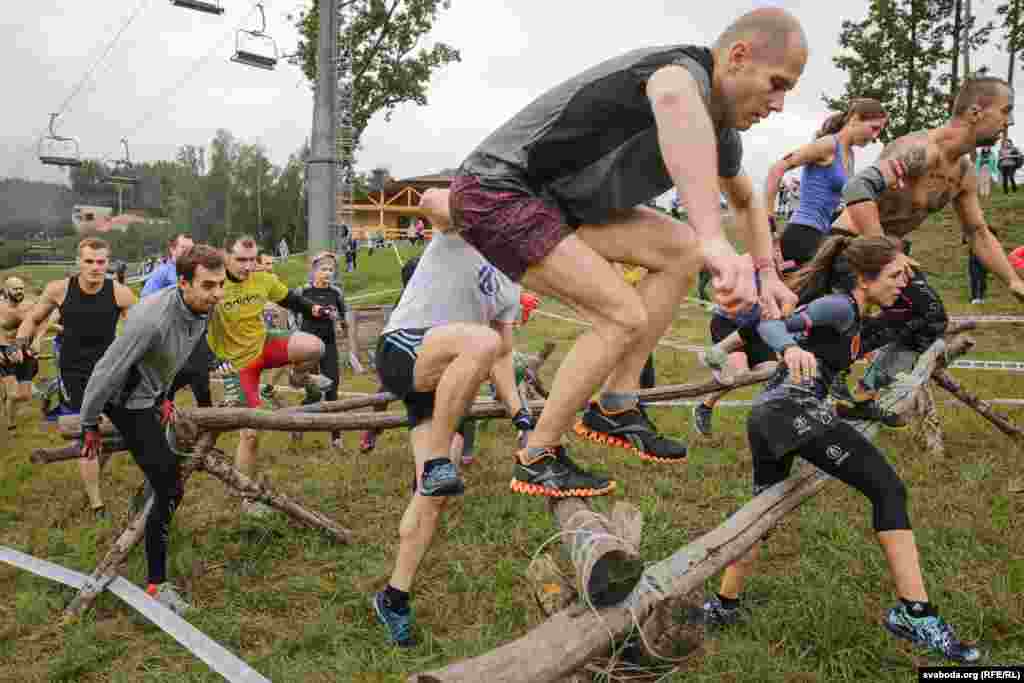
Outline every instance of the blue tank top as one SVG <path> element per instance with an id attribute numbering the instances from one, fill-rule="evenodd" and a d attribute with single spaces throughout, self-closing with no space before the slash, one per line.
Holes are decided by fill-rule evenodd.
<path id="1" fill-rule="evenodd" d="M 838 137 L 835 137 L 835 150 L 833 162 L 827 167 L 816 164 L 806 164 L 802 170 L 799 206 L 791 217 L 790 222 L 813 227 L 824 234 L 829 234 L 832 226 L 832 216 L 840 201 L 843 188 L 846 183 L 848 176 L 843 164 L 843 157 Z"/>

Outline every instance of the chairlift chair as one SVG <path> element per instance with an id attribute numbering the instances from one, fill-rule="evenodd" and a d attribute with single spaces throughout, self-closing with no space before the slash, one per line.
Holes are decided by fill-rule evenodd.
<path id="1" fill-rule="evenodd" d="M 116 184 L 130 185 L 134 185 L 138 183 L 138 175 L 130 159 L 126 138 L 122 138 L 121 142 L 124 152 L 124 157 L 114 162 L 114 166 L 109 177 L 109 181 Z"/>
<path id="2" fill-rule="evenodd" d="M 220 15 L 224 14 L 224 7 L 217 1 L 191 0 L 171 0 L 171 4 L 174 6 L 197 11 L 209 14 Z"/>
<path id="3" fill-rule="evenodd" d="M 65 167 L 80 167 L 82 163 L 79 146 L 76 139 L 69 137 L 57 135 L 54 130 L 54 126 L 58 113 L 50 113 L 49 134 L 41 137 L 39 141 L 37 151 L 40 162 L 46 165 Z"/>
<path id="4" fill-rule="evenodd" d="M 255 7 L 260 11 L 261 25 L 260 29 L 250 30 L 240 29 L 236 34 L 235 52 L 230 60 L 244 65 L 267 70 L 274 70 L 279 59 L 279 53 L 277 45 L 271 36 L 266 33 L 266 20 L 263 6 L 261 2 Z"/>

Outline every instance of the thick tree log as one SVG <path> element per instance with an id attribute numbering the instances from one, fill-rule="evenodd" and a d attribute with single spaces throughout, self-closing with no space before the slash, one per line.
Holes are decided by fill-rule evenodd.
<path id="1" fill-rule="evenodd" d="M 563 545 L 576 572 L 577 581 L 576 590 L 579 595 L 586 595 L 594 606 L 603 607 L 618 603 L 626 597 L 636 584 L 643 572 L 643 562 L 638 549 L 639 538 L 629 539 L 624 536 L 624 530 L 618 529 L 612 521 L 593 510 L 589 502 L 580 498 L 567 498 L 551 502 L 551 510 L 563 535 Z M 642 524 L 639 510 L 633 507 L 633 517 L 638 519 L 637 524 Z M 620 511 L 620 516 L 630 516 L 624 511 Z"/>
<path id="2" fill-rule="evenodd" d="M 56 448 L 42 448 L 33 450 L 30 456 L 30 461 L 34 464 L 46 464 L 80 459 L 80 448 L 78 442 L 74 442 L 65 446 Z M 121 436 L 117 436 L 103 440 L 103 451 L 101 457 L 101 464 L 114 454 L 126 451 L 127 447 Z"/>
<path id="3" fill-rule="evenodd" d="M 146 523 L 154 502 L 154 496 L 150 496 L 140 511 L 136 514 L 91 575 L 89 581 L 78 593 L 65 610 L 65 616 L 70 617 L 79 616 L 90 608 L 96 598 L 117 575 L 123 561 L 130 551 L 144 536 Z M 180 474 L 183 486 L 199 466 L 201 460 L 197 458 L 189 458 L 182 466 Z"/>
<path id="4" fill-rule="evenodd" d="M 420 683 L 499 681 L 506 683 L 549 683 L 569 675 L 611 646 L 609 635 L 620 636 L 636 623 L 643 623 L 656 604 L 670 595 L 683 595 L 695 589 L 724 566 L 737 559 L 782 517 L 820 489 L 830 477 L 812 468 L 800 473 L 762 493 L 719 526 L 658 564 L 648 567 L 640 582 L 625 602 L 617 606 L 599 610 L 576 606 L 562 611 L 518 639 L 486 654 L 432 672 L 414 675 L 408 680 Z"/>
<path id="5" fill-rule="evenodd" d="M 241 493 L 264 502 L 306 525 L 323 530 L 340 542 L 346 544 L 352 541 L 352 532 L 338 525 L 330 519 L 320 513 L 306 509 L 284 494 L 274 492 L 264 485 L 253 480 L 211 453 L 205 453 L 199 456 L 201 468 L 222 481 L 231 488 Z"/>
<path id="6" fill-rule="evenodd" d="M 703 582 L 740 557 L 777 522 L 806 499 L 815 494 L 831 478 L 814 468 L 806 465 L 800 472 L 759 495 L 713 530 L 661 562 L 647 568 L 630 597 L 620 605 L 597 611 L 574 606 L 557 614 L 515 641 L 481 656 L 456 663 L 432 672 L 412 676 L 410 680 L 422 683 L 497 680 L 509 683 L 549 683 L 571 674 L 592 658 L 606 652 L 614 640 L 635 625 L 643 625 L 659 605 L 670 598 L 678 598 L 700 587 Z M 898 412 L 912 405 L 917 392 L 934 370 L 974 344 L 969 338 L 957 337 L 948 344 L 940 340 L 920 357 L 914 370 L 905 381 L 889 387 L 881 400 L 885 406 Z M 856 426 L 870 436 L 878 429 L 874 423 L 860 423 Z"/>
<path id="7" fill-rule="evenodd" d="M 177 412 L 179 421 L 190 423 L 200 430 L 225 431 L 245 428 L 278 431 L 345 431 L 369 429 L 384 429 L 407 426 L 408 422 L 405 412 L 342 414 L 319 414 L 234 408 L 206 408 L 202 409 L 182 409 Z M 725 386 L 712 379 L 699 383 L 662 386 L 638 392 L 641 400 L 665 400 L 696 397 L 721 389 Z M 495 401 L 479 401 L 470 408 L 468 418 L 494 418 L 507 417 L 505 405 Z M 767 369 L 762 371 L 745 373 L 737 376 L 731 386 L 740 386 L 762 382 L 771 377 L 773 370 Z M 528 408 L 536 415 L 543 409 L 544 401 L 528 401 Z"/>
<path id="8" fill-rule="evenodd" d="M 1024 430 L 1017 426 L 1007 417 L 997 412 L 985 401 L 972 394 L 965 389 L 950 375 L 945 371 L 937 371 L 933 376 L 934 381 L 941 387 L 972 408 L 990 422 L 1003 433 L 1012 438 L 1019 440 L 1024 439 Z"/>

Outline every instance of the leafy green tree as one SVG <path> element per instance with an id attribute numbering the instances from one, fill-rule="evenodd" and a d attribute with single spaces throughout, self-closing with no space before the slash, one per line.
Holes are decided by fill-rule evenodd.
<path id="1" fill-rule="evenodd" d="M 439 13 L 450 8 L 450 0 L 341 0 L 347 7 L 348 22 L 343 29 L 342 45 L 351 47 L 352 99 L 352 123 L 357 143 L 372 115 L 383 110 L 387 121 L 397 104 L 409 102 L 424 106 L 427 102 L 426 90 L 433 72 L 449 63 L 461 61 L 458 50 L 444 43 L 438 42 L 428 49 L 420 46 L 421 40 L 431 29 Z M 301 35 L 296 59 L 311 82 L 315 83 L 317 71 L 317 38 L 319 27 L 319 3 L 315 1 L 310 9 L 299 13 L 296 25 Z"/>
<path id="2" fill-rule="evenodd" d="M 883 142 L 915 131 L 940 125 L 947 119 L 951 100 L 952 73 L 940 73 L 941 67 L 949 64 L 956 48 L 957 29 L 970 32 L 969 44 L 974 48 L 985 43 L 992 29 L 992 24 L 960 26 L 954 0 L 870 0 L 866 19 L 859 21 L 843 20 L 839 41 L 842 52 L 833 58 L 833 63 L 849 75 L 844 91 L 837 96 L 823 95 L 823 99 L 830 108 L 841 110 L 850 99 L 857 97 L 873 97 L 881 101 L 890 114 L 890 123 L 883 135 Z"/>

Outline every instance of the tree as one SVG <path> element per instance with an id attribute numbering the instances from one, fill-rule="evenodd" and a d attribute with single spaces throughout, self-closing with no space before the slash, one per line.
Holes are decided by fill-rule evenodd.
<path id="1" fill-rule="evenodd" d="M 950 63 L 955 47 L 958 20 L 955 0 L 870 0 L 867 18 L 859 22 L 843 20 L 839 43 L 844 52 L 833 58 L 833 63 L 849 75 L 844 92 L 837 97 L 822 95 L 829 108 L 842 109 L 849 100 L 856 97 L 873 97 L 881 101 L 890 114 L 890 124 L 883 133 L 883 142 L 915 131 L 940 125 L 948 118 L 953 73 L 939 74 L 940 66 Z M 967 31 L 967 44 L 973 48 L 987 41 L 993 25 L 987 24 L 979 28 L 961 21 L 960 31 Z"/>
<path id="2" fill-rule="evenodd" d="M 1016 55 L 1024 48 L 1024 28 L 1021 21 L 1021 0 L 1010 0 L 996 8 L 997 14 L 1003 17 L 1003 33 L 1006 39 L 1007 50 L 1009 57 L 1007 76 L 1008 83 L 1012 86 L 1013 82 Z"/>
<path id="3" fill-rule="evenodd" d="M 412 102 L 422 106 L 427 103 L 426 89 L 434 71 L 452 62 L 461 61 L 458 50 L 440 41 L 428 49 L 420 46 L 420 41 L 431 29 L 440 11 L 450 9 L 450 0 L 340 0 L 347 8 L 346 16 L 350 17 L 343 29 L 342 45 L 351 46 L 352 100 L 352 122 L 356 144 L 374 114 L 383 110 L 387 121 L 397 104 Z M 314 2 L 312 8 L 299 14 L 296 25 L 301 35 L 296 59 L 311 82 L 315 83 L 317 71 L 317 36 L 319 28 L 319 2 Z"/>

